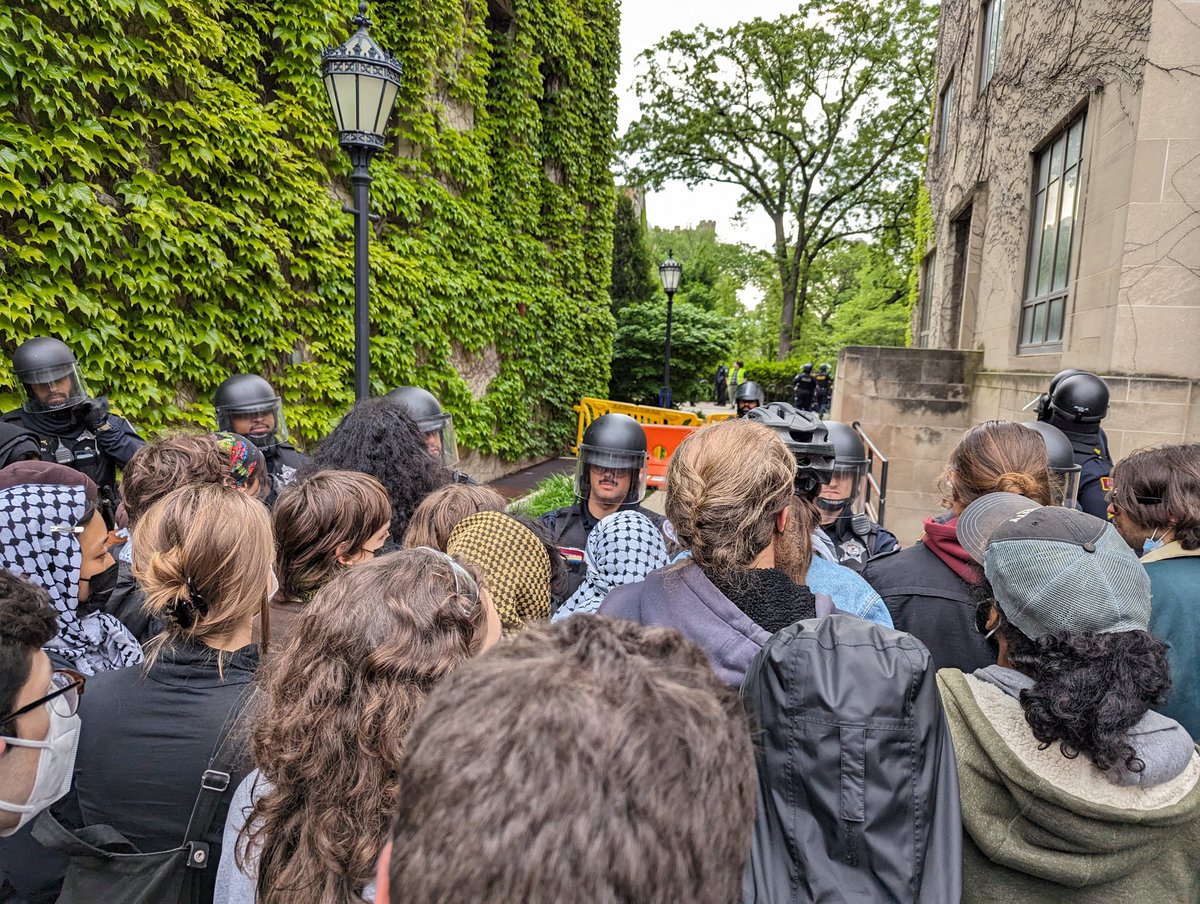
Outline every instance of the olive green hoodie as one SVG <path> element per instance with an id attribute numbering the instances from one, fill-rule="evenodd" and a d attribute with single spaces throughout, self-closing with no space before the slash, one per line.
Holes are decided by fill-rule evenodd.
<path id="1" fill-rule="evenodd" d="M 1200 901 L 1200 751 L 1179 776 L 1155 786 L 1119 786 L 1109 781 L 1085 756 L 1067 759 L 1056 743 L 1040 750 L 1018 701 L 986 681 L 947 668 L 937 675 L 957 759 L 964 830 L 963 901 L 993 904 L 1059 904 L 1159 904 Z"/>

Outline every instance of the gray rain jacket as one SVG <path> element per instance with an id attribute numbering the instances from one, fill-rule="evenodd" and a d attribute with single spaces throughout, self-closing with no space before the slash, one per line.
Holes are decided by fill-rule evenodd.
<path id="1" fill-rule="evenodd" d="M 910 635 L 855 618 L 837 615 L 802 621 L 775 634 L 752 661 L 742 688 L 744 704 L 760 731 L 756 755 L 759 779 L 759 800 L 750 856 L 743 882 L 743 904 L 775 904 L 779 902 L 957 902 L 962 889 L 962 833 L 958 781 L 952 745 L 928 650 Z"/>

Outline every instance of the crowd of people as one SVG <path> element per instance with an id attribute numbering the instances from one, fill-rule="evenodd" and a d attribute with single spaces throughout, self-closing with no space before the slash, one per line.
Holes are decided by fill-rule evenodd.
<path id="1" fill-rule="evenodd" d="M 576 459 L 575 503 L 531 521 L 508 512 L 505 498 L 459 471 L 452 419 L 428 391 L 412 386 L 356 404 L 308 457 L 288 445 L 282 401 L 263 377 L 235 374 L 216 393 L 214 433 L 172 433 L 148 443 L 85 388 L 69 350 L 56 340 L 33 340 L 16 353 L 26 404 L 8 416 L 0 475 L 0 851 L 5 899 L 23 902 L 502 902 L 1063 901 L 1195 901 L 1200 891 L 1200 616 L 1200 444 L 1142 448 L 1111 467 L 1094 374 L 1057 376 L 1033 425 L 991 420 L 966 431 L 945 464 L 942 504 L 906 549 L 861 504 L 868 459 L 856 430 L 795 406 L 744 393 L 740 416 L 695 430 L 671 456 L 662 514 L 647 509 L 644 431 L 628 416 L 608 413 L 587 427 Z"/>

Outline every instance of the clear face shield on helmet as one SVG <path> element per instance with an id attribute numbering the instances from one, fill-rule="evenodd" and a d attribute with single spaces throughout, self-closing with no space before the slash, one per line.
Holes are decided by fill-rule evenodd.
<path id="1" fill-rule="evenodd" d="M 823 486 L 816 501 L 823 515 L 837 517 L 844 513 L 861 514 L 865 512 L 865 496 L 863 490 L 869 463 L 863 462 L 854 464 L 835 464 L 830 482 Z"/>
<path id="2" fill-rule="evenodd" d="M 426 447 L 429 454 L 445 468 L 451 468 L 459 462 L 453 418 L 449 413 L 444 413 L 439 416 L 419 419 L 418 426 L 424 434 Z"/>
<path id="3" fill-rule="evenodd" d="M 69 408 L 88 398 L 87 389 L 75 363 L 64 363 L 40 369 L 24 371 L 17 376 L 24 398 L 23 406 L 25 411 L 32 413 L 56 411 Z"/>
<path id="4" fill-rule="evenodd" d="M 646 468 L 647 454 L 643 452 L 581 445 L 577 459 L 574 485 L 576 497 L 585 500 L 595 497 L 603 505 L 622 505 L 642 502 L 646 493 Z"/>
<path id="5" fill-rule="evenodd" d="M 288 432 L 281 399 L 270 402 L 221 407 L 216 409 L 217 422 L 219 431 L 235 433 L 245 437 L 260 448 L 267 448 L 288 441 Z"/>
<path id="6" fill-rule="evenodd" d="M 1054 497 L 1054 504 L 1067 508 L 1075 509 L 1081 480 L 1082 466 L 1075 465 L 1067 469 L 1061 469 L 1051 468 L 1055 478 Z"/>

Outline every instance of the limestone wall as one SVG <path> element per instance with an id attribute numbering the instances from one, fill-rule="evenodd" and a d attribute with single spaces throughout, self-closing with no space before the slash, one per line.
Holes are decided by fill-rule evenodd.
<path id="1" fill-rule="evenodd" d="M 1046 388 L 1046 374 L 982 370 L 982 352 L 908 348 L 849 347 L 840 352 L 831 418 L 849 423 L 856 421 L 890 460 L 885 524 L 906 546 L 919 538 L 924 518 L 941 510 L 937 481 L 955 444 L 968 427 L 988 419 L 1033 420 L 1034 411 L 1024 407 Z M 1103 375 L 1111 391 L 1110 412 L 1104 423 L 1115 461 L 1148 444 L 1200 441 L 1200 381 Z"/>

